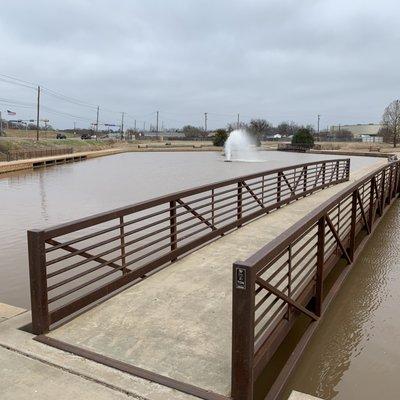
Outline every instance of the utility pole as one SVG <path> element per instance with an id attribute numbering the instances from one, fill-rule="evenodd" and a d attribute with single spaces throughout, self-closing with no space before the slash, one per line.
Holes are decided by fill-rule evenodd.
<path id="1" fill-rule="evenodd" d="M 156 132 L 158 132 L 159 128 L 159 111 L 157 111 L 156 114 L 157 114 L 156 125 Z"/>
<path id="2" fill-rule="evenodd" d="M 40 86 L 38 86 L 37 91 L 37 125 L 36 130 L 37 136 L 36 138 L 38 142 L 39 140 L 39 128 L 40 110 Z"/>
<path id="3" fill-rule="evenodd" d="M 136 132 L 136 118 L 134 121 L 134 129 Z"/>
<path id="4" fill-rule="evenodd" d="M 99 106 L 97 106 L 97 110 L 96 121 L 96 132 L 98 132 L 99 122 Z"/>
<path id="5" fill-rule="evenodd" d="M 240 125 L 240 116 L 238 112 L 237 117 L 237 129 L 239 129 Z"/>
<path id="6" fill-rule="evenodd" d="M 204 127 L 206 133 L 207 131 L 207 112 L 205 112 L 204 115 Z"/>
<path id="7" fill-rule="evenodd" d="M 124 112 L 122 112 L 121 123 L 121 138 L 123 137 L 124 133 Z"/>
<path id="8" fill-rule="evenodd" d="M 2 114 L 0 109 L 0 137 L 2 134 Z"/>
<path id="9" fill-rule="evenodd" d="M 146 122 L 143 122 L 143 131 L 145 131 L 146 127 Z"/>
<path id="10" fill-rule="evenodd" d="M 318 117 L 317 130 L 318 134 L 320 130 L 320 119 L 321 115 L 319 114 L 318 113 Z"/>
<path id="11" fill-rule="evenodd" d="M 74 125 L 73 132 L 75 136 L 76 133 L 76 123 L 74 120 L 73 125 Z"/>

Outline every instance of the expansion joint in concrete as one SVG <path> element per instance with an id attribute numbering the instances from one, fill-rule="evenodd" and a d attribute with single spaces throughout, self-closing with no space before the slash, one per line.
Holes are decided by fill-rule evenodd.
<path id="1" fill-rule="evenodd" d="M 103 381 L 72 370 L 61 366 L 57 364 L 43 359 L 39 357 L 16 349 L 6 345 L 0 343 L 0 348 L 13 352 L 22 356 L 44 364 L 51 367 L 56 368 L 62 371 L 79 377 L 88 381 L 90 381 L 108 388 L 117 392 L 119 392 L 132 398 L 138 400 L 151 400 L 146 397 L 139 396 L 131 392 L 132 391 L 125 390 L 117 386 L 107 383 Z M 73 357 L 78 357 L 74 355 Z"/>

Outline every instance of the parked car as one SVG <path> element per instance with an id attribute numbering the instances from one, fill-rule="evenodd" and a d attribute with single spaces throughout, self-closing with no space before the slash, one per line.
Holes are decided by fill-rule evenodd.
<path id="1" fill-rule="evenodd" d="M 82 140 L 87 140 L 91 139 L 91 135 L 84 133 L 86 134 L 82 134 L 81 137 Z"/>
<path id="2" fill-rule="evenodd" d="M 57 133 L 56 138 L 57 139 L 66 139 L 66 135 L 61 133 Z"/>

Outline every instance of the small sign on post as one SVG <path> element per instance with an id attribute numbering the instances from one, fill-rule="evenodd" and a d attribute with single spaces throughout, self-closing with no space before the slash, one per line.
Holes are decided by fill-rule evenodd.
<path id="1" fill-rule="evenodd" d="M 237 269 L 236 267 L 236 288 L 239 289 L 246 289 L 246 270 L 243 268 L 238 267 Z"/>

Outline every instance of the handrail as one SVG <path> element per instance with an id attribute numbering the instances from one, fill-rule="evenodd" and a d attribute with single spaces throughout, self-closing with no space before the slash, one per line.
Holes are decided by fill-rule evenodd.
<path id="1" fill-rule="evenodd" d="M 324 280 L 342 258 L 350 267 L 358 255 L 362 247 L 388 207 L 400 193 L 400 160 L 380 167 L 348 186 L 316 208 L 244 261 L 238 261 L 233 265 L 232 398 L 236 400 L 252 400 L 254 382 L 273 356 L 290 331 L 300 314 L 306 314 L 310 319 L 310 328 L 313 323 L 317 323 L 327 307 L 324 302 L 333 297 L 331 292 L 324 294 Z M 293 365 L 284 368 L 267 396 L 268 400 L 277 399 L 284 382 L 288 377 L 285 371 L 292 371 Z M 346 275 L 345 269 L 333 285 L 331 291 L 336 291 Z M 301 344 L 296 357 L 289 358 L 288 363 L 294 363 L 305 347 Z M 311 327 L 303 336 L 313 331 Z"/>
<path id="2" fill-rule="evenodd" d="M 57 236 L 74 231 L 74 230 L 86 228 L 119 217 L 144 210 L 170 201 L 174 201 L 180 198 L 187 197 L 214 189 L 220 188 L 228 185 L 261 177 L 267 174 L 272 175 L 277 173 L 310 166 L 337 163 L 348 163 L 347 169 L 349 170 L 350 160 L 349 158 L 342 159 L 339 158 L 322 161 L 312 162 L 301 164 L 297 164 L 286 167 L 274 169 L 252 174 L 245 175 L 220 181 L 215 183 L 207 184 L 169 194 L 164 195 L 130 205 L 114 209 L 115 210 L 95 214 L 90 216 L 54 226 L 43 230 L 45 237 Z"/>
<path id="3" fill-rule="evenodd" d="M 45 229 L 28 231 L 28 239 L 33 329 L 36 334 L 47 332 L 50 326 L 132 282 L 140 280 L 181 256 L 214 239 L 258 217 L 314 192 L 349 179 L 350 159 L 333 159 L 285 167 L 234 178 L 181 191 Z"/>
<path id="4" fill-rule="evenodd" d="M 272 257 L 278 254 L 284 247 L 285 242 L 292 241 L 302 233 L 306 231 L 312 224 L 319 220 L 319 218 L 327 213 L 332 208 L 354 191 L 354 188 L 361 186 L 369 181 L 378 173 L 387 168 L 387 164 L 386 166 L 380 167 L 364 176 L 331 197 L 313 210 L 275 238 L 269 242 L 262 248 L 242 262 L 244 265 L 257 267 L 265 262 L 267 257 Z M 398 162 L 392 164 L 398 165 Z"/>

